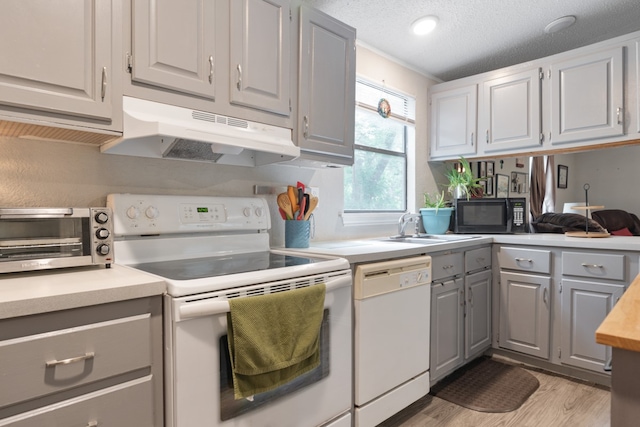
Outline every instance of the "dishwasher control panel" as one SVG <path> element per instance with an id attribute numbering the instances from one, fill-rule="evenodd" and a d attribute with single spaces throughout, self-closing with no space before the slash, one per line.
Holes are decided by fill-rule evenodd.
<path id="1" fill-rule="evenodd" d="M 405 289 L 423 285 L 430 285 L 431 281 L 431 256 L 420 256 L 359 265 L 356 268 L 354 282 L 354 299 L 363 299 L 392 292 L 401 291 Z"/>

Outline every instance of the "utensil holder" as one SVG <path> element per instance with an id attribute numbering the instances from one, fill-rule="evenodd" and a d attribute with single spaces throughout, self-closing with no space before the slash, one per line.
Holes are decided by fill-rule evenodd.
<path id="1" fill-rule="evenodd" d="M 285 220 L 285 248 L 308 248 L 310 239 L 310 221 L 306 220 Z"/>

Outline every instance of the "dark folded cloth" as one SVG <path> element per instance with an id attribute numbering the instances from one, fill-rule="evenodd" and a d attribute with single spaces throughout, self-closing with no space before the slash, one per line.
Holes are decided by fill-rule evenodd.
<path id="1" fill-rule="evenodd" d="M 545 213 L 534 220 L 531 225 L 537 233 L 564 233 L 570 231 L 585 231 L 588 223 L 588 231 L 593 232 L 605 232 L 606 230 L 597 222 L 591 219 L 587 218 L 583 215 L 570 213 Z"/>
<path id="2" fill-rule="evenodd" d="M 617 231 L 627 228 L 631 234 L 636 236 L 640 234 L 640 221 L 636 215 L 623 210 L 615 209 L 609 209 L 592 212 L 592 217 L 605 228 L 610 231 Z"/>

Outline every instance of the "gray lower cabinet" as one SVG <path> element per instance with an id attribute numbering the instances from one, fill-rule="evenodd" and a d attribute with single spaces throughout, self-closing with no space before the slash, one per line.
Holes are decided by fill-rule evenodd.
<path id="1" fill-rule="evenodd" d="M 432 384 L 482 353 L 491 346 L 491 248 L 487 246 L 460 252 L 432 255 L 431 324 L 431 349 L 430 372 Z"/>
<path id="2" fill-rule="evenodd" d="M 64 2 L 29 0 L 11 0 L 2 2 L 2 12 L 0 16 L 0 50 L 2 54 L 0 61 L 0 105 L 9 109 L 0 108 L 0 118 L 16 116 L 29 118 L 29 114 L 36 115 L 36 119 L 58 123 L 58 118 L 76 120 L 85 127 L 108 129 L 117 113 L 115 107 L 118 94 L 114 87 L 119 72 L 113 64 L 112 18 L 120 12 L 115 1 L 103 0 L 69 0 Z M 43 113 L 42 117 L 37 116 L 38 112 Z"/>
<path id="3" fill-rule="evenodd" d="M 152 297 L 9 319 L 0 321 L 0 377 L 3 385 L 0 389 L 0 426 L 23 427 L 51 425 L 101 426 L 99 425 L 163 426 L 162 304 L 160 297 Z"/>
<path id="4" fill-rule="evenodd" d="M 355 88 L 355 29 L 319 11 L 302 5 L 300 9 L 300 44 L 298 102 L 298 114 L 295 132 L 297 142 L 302 152 L 300 158 L 321 163 L 345 165 L 352 165 L 354 152 Z"/>

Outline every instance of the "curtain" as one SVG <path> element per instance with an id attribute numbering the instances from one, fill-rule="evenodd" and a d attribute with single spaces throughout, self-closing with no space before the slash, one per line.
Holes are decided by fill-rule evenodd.
<path id="1" fill-rule="evenodd" d="M 547 180 L 545 174 L 544 156 L 532 158 L 531 172 L 530 193 L 530 212 L 533 220 L 537 219 L 543 212 L 543 205 L 545 196 Z"/>
<path id="2" fill-rule="evenodd" d="M 542 213 L 551 212 L 555 212 L 556 189 L 555 182 L 555 175 L 554 156 L 546 156 L 546 181 L 545 196 L 543 202 Z"/>

